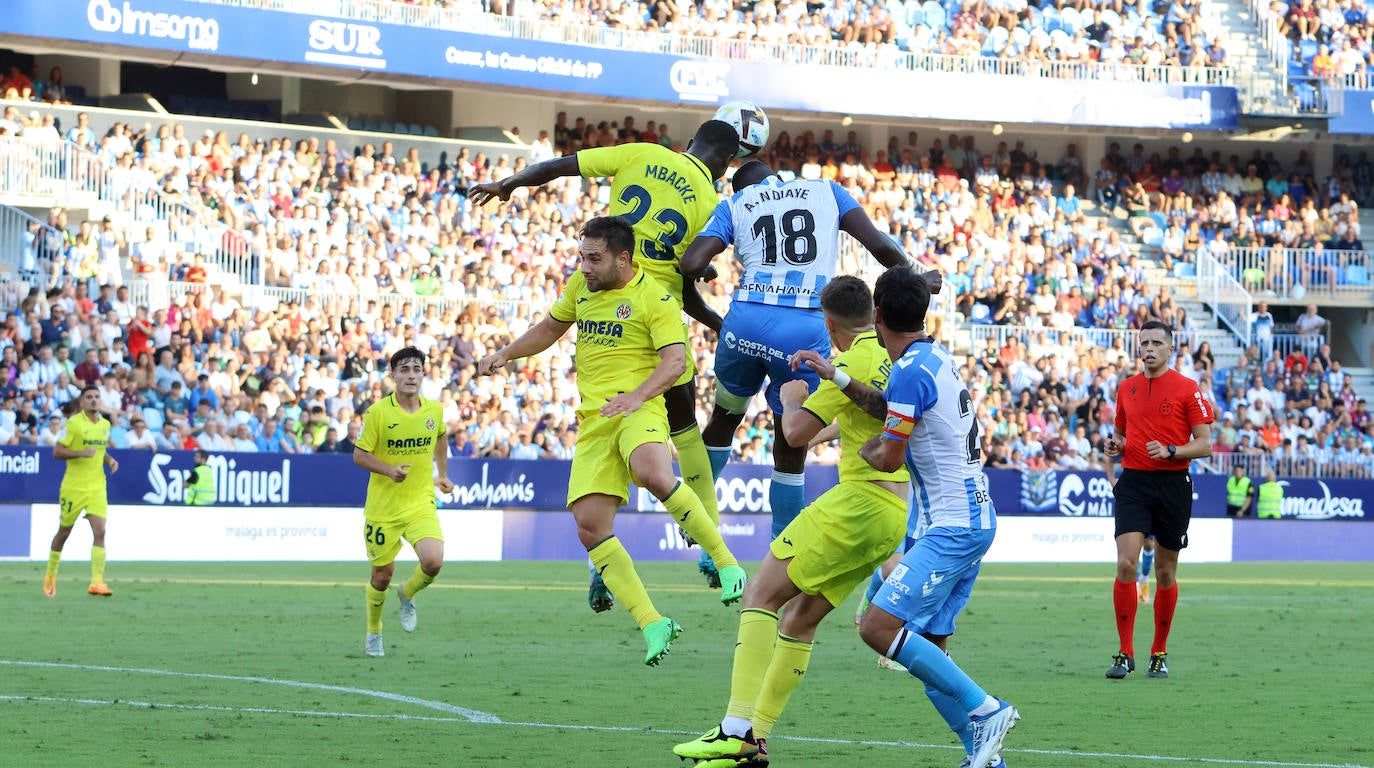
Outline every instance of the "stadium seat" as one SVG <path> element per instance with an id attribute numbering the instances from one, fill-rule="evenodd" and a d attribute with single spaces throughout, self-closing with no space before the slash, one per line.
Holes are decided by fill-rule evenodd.
<path id="1" fill-rule="evenodd" d="M 982 325 L 989 325 L 993 324 L 991 317 L 991 311 L 987 305 L 980 303 L 975 303 L 972 308 L 971 313 L 970 322 Z"/>
<path id="2" fill-rule="evenodd" d="M 1058 9 L 1051 5 L 1047 5 L 1042 9 L 1040 17 L 1040 27 L 1048 32 L 1062 31 L 1063 27 L 1062 15 Z"/>
<path id="3" fill-rule="evenodd" d="M 1158 212 L 1152 212 L 1148 215 L 1158 229 L 1162 230 L 1166 228 L 1168 223 L 1165 214 Z"/>
<path id="4" fill-rule="evenodd" d="M 920 25 L 925 23 L 924 9 L 919 6 L 913 6 L 906 14 L 907 23 L 913 30 Z"/>
<path id="5" fill-rule="evenodd" d="M 1197 273 L 1194 264 L 1187 262 L 1181 262 L 1174 265 L 1173 276 L 1178 279 L 1196 279 Z"/>
<path id="6" fill-rule="evenodd" d="M 984 42 L 981 50 L 984 56 L 997 56 L 1005 47 L 1010 34 L 1004 27 L 997 27 L 990 30 Z"/>
<path id="7" fill-rule="evenodd" d="M 1061 28 L 1071 36 L 1082 29 L 1083 25 L 1080 15 L 1077 9 L 1069 7 L 1061 9 Z"/>
<path id="8" fill-rule="evenodd" d="M 1101 22 L 1106 24 L 1113 29 L 1119 29 L 1123 23 L 1121 16 L 1114 10 L 1110 8 L 1105 8 L 1101 13 L 1100 18 Z"/>
<path id="9" fill-rule="evenodd" d="M 1023 27 L 1016 27 L 1010 34 L 1013 43 L 1015 47 L 1014 50 L 1018 53 L 1025 50 L 1029 46 L 1030 38 L 1029 32 Z"/>
<path id="10" fill-rule="evenodd" d="M 1163 230 L 1157 227 L 1153 227 L 1145 231 L 1141 239 L 1143 244 L 1148 247 L 1157 248 L 1162 245 L 1163 237 Z"/>
<path id="11" fill-rule="evenodd" d="M 432 125 L 425 125 L 423 131 L 423 135 L 426 137 L 438 137 L 439 135 L 438 129 Z"/>
<path id="12" fill-rule="evenodd" d="M 1359 286 L 1367 286 L 1371 285 L 1371 279 L 1369 271 L 1364 265 L 1355 264 L 1351 264 L 1346 266 L 1343 272 L 1341 282 L 1343 284 Z"/>
<path id="13" fill-rule="evenodd" d="M 141 410 L 144 419 L 149 429 L 155 431 L 162 429 L 165 420 L 162 409 L 151 407 L 146 407 Z"/>

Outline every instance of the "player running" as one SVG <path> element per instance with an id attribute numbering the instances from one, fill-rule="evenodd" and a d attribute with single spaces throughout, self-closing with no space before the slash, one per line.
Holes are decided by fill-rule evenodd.
<path id="1" fill-rule="evenodd" d="M 971 397 L 950 354 L 924 331 L 931 293 L 925 279 L 909 268 L 895 268 L 878 277 L 875 287 L 875 326 L 894 363 L 885 392 L 879 392 L 839 372 L 812 351 L 797 353 L 824 379 L 837 379 L 846 395 L 875 417 L 885 417 L 884 433 L 866 442 L 859 455 L 878 471 L 892 471 L 905 464 L 910 474 L 912 511 L 922 522 L 916 539 L 880 589 L 860 622 L 860 635 L 870 647 L 897 662 L 925 684 L 926 694 L 964 745 L 967 756 L 963 768 L 1002 765 L 998 750 L 1019 715 L 1013 706 L 984 692 L 946 653 L 948 637 L 955 632 L 955 618 L 968 601 L 983 557 L 995 537 L 996 515 L 982 463 L 978 426 Z"/>
<path id="2" fill-rule="evenodd" d="M 724 765 L 762 765 L 767 758 L 766 739 L 807 670 L 818 623 L 849 595 L 875 565 L 887 557 L 902 539 L 907 502 L 908 475 L 904 466 L 888 473 L 875 470 L 858 456 L 859 446 L 882 431 L 883 423 L 849 401 L 834 382 L 824 382 L 808 397 L 808 382 L 796 378 L 780 386 L 781 424 L 788 443 L 803 447 L 825 427 L 838 419 L 842 448 L 840 482 L 807 507 L 776 538 L 744 596 L 728 708 L 721 724 L 697 740 L 677 745 L 673 751 L 681 757 L 720 762 Z M 840 276 L 829 281 L 819 293 L 825 326 L 840 355 L 834 361 L 835 368 L 877 389 L 885 387 L 892 363 L 873 329 L 873 301 L 866 283 L 854 276 Z"/>
<path id="3" fill-rule="evenodd" d="M 54 445 L 54 459 L 67 462 L 59 492 L 60 525 L 52 540 L 43 585 L 43 594 L 48 597 L 56 596 L 56 578 L 63 548 L 77 519 L 84 513 L 92 531 L 90 595 L 108 597 L 114 594 L 104 580 L 106 552 L 104 539 L 108 501 L 105 466 L 113 476 L 120 464 L 106 451 L 110 448 L 110 422 L 100 414 L 100 390 L 94 386 L 83 387 L 79 397 L 79 410 L 65 422 Z"/>
<path id="4" fill-rule="evenodd" d="M 412 345 L 395 352 L 389 362 L 389 372 L 397 389 L 365 410 L 363 428 L 353 452 L 354 463 L 370 472 L 365 508 L 365 543 L 372 573 L 365 591 L 366 619 L 365 654 L 374 657 L 384 656 L 381 616 L 394 571 L 394 561 L 403 539 L 409 542 L 420 560 L 412 574 L 396 591 L 400 606 L 400 625 L 405 632 L 413 632 L 418 624 L 414 597 L 435 580 L 443 565 L 443 537 L 437 513 L 435 487 L 445 494 L 454 490 L 447 469 L 448 450 L 440 403 L 423 398 L 418 392 L 425 374 L 425 355 Z M 431 460 L 438 473 L 436 481 L 428 468 Z"/>
<path id="5" fill-rule="evenodd" d="M 613 533 L 616 510 L 628 500 L 628 486 L 632 480 L 659 499 L 683 529 L 705 548 L 719 565 L 725 605 L 741 599 L 747 577 L 726 545 L 700 498 L 673 474 L 667 444 L 668 418 L 661 394 L 681 378 L 686 364 L 679 307 L 672 296 L 631 258 L 637 242 L 629 222 L 619 216 L 590 219 L 582 233 L 580 270 L 569 278 L 563 292 L 542 321 L 513 342 L 478 362 L 478 375 L 489 375 L 513 360 L 540 353 L 577 323 L 578 436 L 569 481 L 568 503 L 578 526 L 579 538 L 604 582 L 631 614 L 644 634 L 647 647 L 645 663 L 653 666 L 663 659 L 682 627 L 656 610 L 637 574 L 629 554 Z"/>
<path id="6" fill-rule="evenodd" d="M 703 435 L 715 479 L 719 477 L 730 456 L 731 442 L 751 400 L 768 381 L 766 398 L 774 415 L 774 472 L 769 492 L 774 538 L 798 515 L 804 503 L 805 442 L 795 447 L 782 437 L 780 390 L 784 382 L 800 378 L 814 391 L 819 381 L 810 369 L 792 370 L 787 356 L 799 349 L 812 349 L 827 357 L 832 346 L 820 308 L 821 291 L 837 271 L 839 234 L 843 231 L 855 236 L 886 268 L 907 264 L 906 256 L 894 241 L 879 231 L 853 197 L 834 181 L 797 179 L 784 182 L 762 161 L 752 161 L 737 169 L 732 181 L 735 194 L 717 206 L 705 228 L 687 249 L 682 261 L 682 273 L 690 278 L 703 273 L 714 257 L 732 245 L 743 275 L 719 332 L 715 363 L 716 382 L 714 411 Z"/>
<path id="7" fill-rule="evenodd" d="M 685 280 L 677 268 L 684 251 L 710 217 L 719 200 L 714 186 L 738 152 L 739 136 L 729 123 L 712 119 L 700 125 L 686 152 L 678 153 L 655 143 L 635 143 L 581 150 L 573 155 L 540 162 L 499 182 L 474 185 L 468 197 L 478 207 L 492 199 L 507 200 L 516 188 L 542 185 L 560 177 L 613 177 L 608 214 L 622 217 L 633 227 L 635 242 L 632 252 L 636 266 L 666 289 L 679 308 L 707 326 L 718 330 L 721 320 L 700 297 L 692 280 Z M 694 361 L 691 357 L 688 328 L 679 318 L 685 364 L 682 374 L 664 394 L 670 433 L 685 481 L 701 501 L 714 525 L 719 519 L 713 478 L 695 415 Z M 595 611 L 610 609 L 610 596 L 599 584 L 593 569 L 589 601 Z M 721 578 L 714 568 L 701 567 L 711 587 L 721 588 Z"/>

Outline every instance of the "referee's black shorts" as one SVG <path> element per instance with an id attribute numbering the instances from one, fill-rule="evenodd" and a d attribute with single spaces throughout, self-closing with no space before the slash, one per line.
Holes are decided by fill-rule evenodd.
<path id="1" fill-rule="evenodd" d="M 1115 535 L 1138 532 L 1154 536 L 1158 544 L 1167 549 L 1178 551 L 1187 546 L 1187 532 L 1191 518 L 1193 487 L 1187 470 L 1165 470 L 1153 471 L 1124 469 L 1114 489 L 1115 505 Z"/>

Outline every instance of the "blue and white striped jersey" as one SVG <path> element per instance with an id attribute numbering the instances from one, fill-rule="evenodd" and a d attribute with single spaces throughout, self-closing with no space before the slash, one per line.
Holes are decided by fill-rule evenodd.
<path id="1" fill-rule="evenodd" d="M 982 463 L 978 424 L 971 397 L 950 354 L 934 340 L 924 339 L 912 343 L 893 366 L 885 393 L 888 409 L 883 438 L 907 441 L 905 462 L 912 482 L 911 512 L 920 519 L 920 531 L 936 526 L 979 530 L 996 528 L 996 515 Z"/>
<path id="2" fill-rule="evenodd" d="M 732 195 L 719 204 L 699 236 L 712 236 L 734 246 L 736 257 L 743 265 L 741 282 L 732 298 L 736 301 L 791 307 L 820 309 L 820 291 L 836 272 L 840 220 L 845 214 L 859 206 L 849 193 L 833 181 L 798 179 L 784 182 L 775 176 Z"/>

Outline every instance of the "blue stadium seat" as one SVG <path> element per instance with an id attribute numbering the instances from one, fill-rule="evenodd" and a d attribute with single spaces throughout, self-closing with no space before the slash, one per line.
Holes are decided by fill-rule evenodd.
<path id="1" fill-rule="evenodd" d="M 439 135 L 438 129 L 432 125 L 424 125 L 423 135 L 427 137 L 438 137 Z"/>
<path id="2" fill-rule="evenodd" d="M 1192 279 L 1196 278 L 1197 274 L 1195 266 L 1191 263 L 1180 262 L 1174 265 L 1173 276 L 1178 279 Z"/>
<path id="3" fill-rule="evenodd" d="M 347 120 L 347 127 L 351 130 L 362 130 L 363 125 L 362 121 L 355 117 L 349 117 Z"/>
<path id="4" fill-rule="evenodd" d="M 163 412 L 160 408 L 146 407 L 141 410 L 144 419 L 149 429 L 155 431 L 161 430 L 164 424 L 165 420 Z"/>
<path id="5" fill-rule="evenodd" d="M 1101 13 L 1100 17 L 1101 21 L 1110 27 L 1115 30 L 1120 28 L 1123 24 L 1122 17 L 1117 12 L 1110 8 L 1105 8 Z"/>
<path id="6" fill-rule="evenodd" d="M 1040 27 L 1049 32 L 1053 32 L 1057 30 L 1062 30 L 1063 26 L 1062 16 L 1059 10 L 1053 6 L 1048 5 L 1042 9 L 1040 16 Z"/>
<path id="7" fill-rule="evenodd" d="M 375 119 L 368 118 L 363 121 L 362 131 L 375 132 L 378 130 L 378 124 Z"/>
<path id="8" fill-rule="evenodd" d="M 1079 13 L 1077 9 L 1070 7 L 1061 9 L 1061 21 L 1062 29 L 1071 36 L 1082 29 L 1084 25 Z"/>
<path id="9" fill-rule="evenodd" d="M 1355 264 L 1351 264 L 1346 266 L 1340 280 L 1341 284 L 1361 286 L 1367 286 L 1371 285 L 1371 279 L 1369 271 L 1366 266 Z"/>
<path id="10" fill-rule="evenodd" d="M 1164 213 L 1158 212 L 1151 212 L 1149 215 L 1150 218 L 1161 231 L 1167 227 L 1167 219 Z"/>
<path id="11" fill-rule="evenodd" d="M 1148 247 L 1157 248 L 1162 245 L 1163 235 L 1163 230 L 1158 227 L 1154 227 L 1145 231 L 1141 239 L 1143 244 Z"/>
<path id="12" fill-rule="evenodd" d="M 914 30 L 917 26 L 921 25 L 925 22 L 924 9 L 918 6 L 913 6 L 907 13 L 906 18 L 907 24 Z"/>
<path id="13" fill-rule="evenodd" d="M 984 56 L 997 56 L 1005 47 L 1010 34 L 1004 27 L 994 27 L 988 34 L 985 39 L 981 51 Z"/>
<path id="14" fill-rule="evenodd" d="M 408 132 L 412 135 L 423 135 L 424 131 L 424 127 L 417 123 L 413 123 L 409 125 Z"/>
<path id="15" fill-rule="evenodd" d="M 925 19 L 925 23 L 934 29 L 943 29 L 947 28 L 947 15 L 943 7 L 933 0 L 927 0 L 923 6 L 923 10 Z"/>

